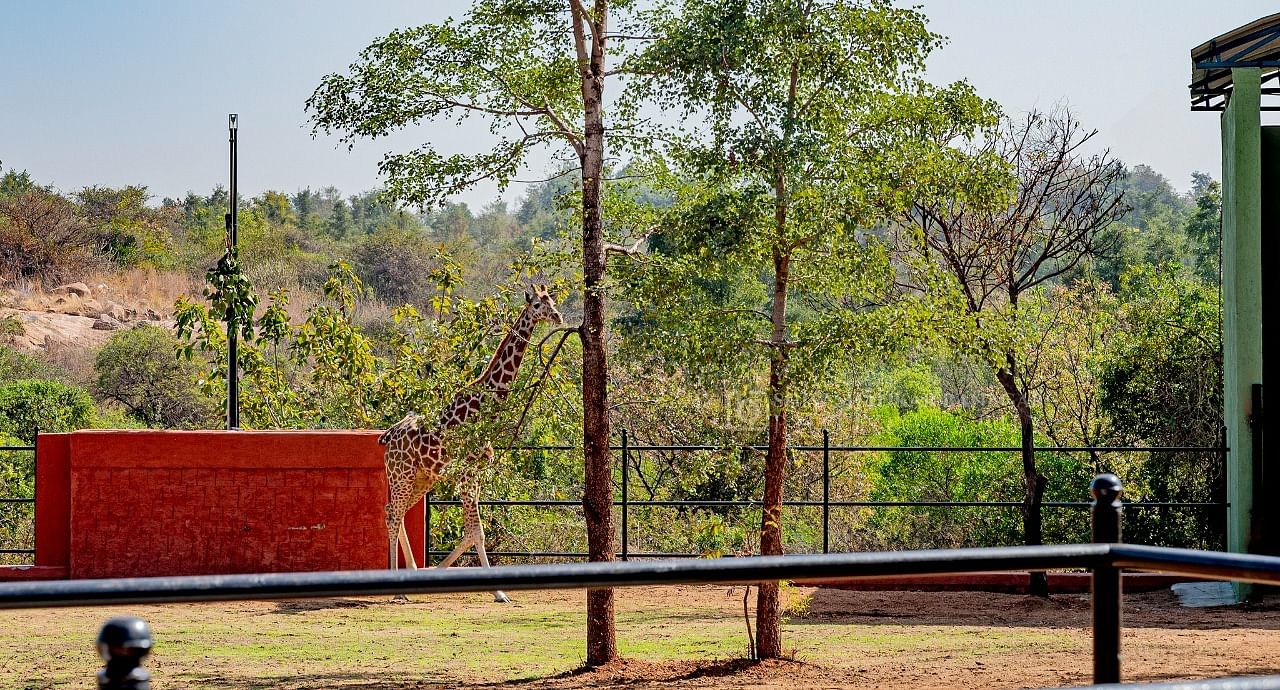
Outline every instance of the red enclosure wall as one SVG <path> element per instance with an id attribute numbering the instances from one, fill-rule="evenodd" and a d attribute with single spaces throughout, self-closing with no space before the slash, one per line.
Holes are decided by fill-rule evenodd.
<path id="1" fill-rule="evenodd" d="M 387 542 L 383 508 L 388 497 L 378 431 L 225 432 L 221 431 L 81 431 L 68 434 L 40 435 L 38 451 L 36 521 L 36 559 L 39 566 L 65 566 L 72 578 L 364 569 L 386 568 Z M 417 559 L 421 564 L 423 512 L 420 504 L 407 516 L 406 525 Z"/>

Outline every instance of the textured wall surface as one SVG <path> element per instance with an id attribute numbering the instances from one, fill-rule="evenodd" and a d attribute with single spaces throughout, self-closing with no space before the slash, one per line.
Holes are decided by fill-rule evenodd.
<path id="1" fill-rule="evenodd" d="M 83 431 L 66 435 L 69 504 L 59 525 L 57 502 L 37 503 L 37 542 L 55 550 L 60 540 L 68 545 L 65 561 L 73 578 L 360 569 L 385 568 L 387 547 L 383 517 L 386 489 L 378 432 L 346 431 L 306 432 L 209 432 Z M 420 507 L 411 513 L 408 524 L 416 552 L 422 549 L 422 516 Z M 38 553 L 38 561 L 59 564 L 60 553 Z M 50 438 L 50 457 L 56 456 L 56 439 Z"/>

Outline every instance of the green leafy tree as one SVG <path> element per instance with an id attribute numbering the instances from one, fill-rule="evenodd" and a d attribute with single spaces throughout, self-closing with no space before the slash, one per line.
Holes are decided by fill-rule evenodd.
<path id="1" fill-rule="evenodd" d="M 1111 419 L 1115 436 L 1120 442 L 1162 446 L 1205 446 L 1220 441 L 1222 424 L 1222 372 L 1221 331 L 1216 290 L 1175 264 L 1134 268 L 1123 277 L 1115 332 L 1106 350 L 1099 377 L 1101 406 Z M 1154 501 L 1187 502 L 1225 500 L 1225 464 L 1221 453 L 1153 453 L 1128 480 L 1134 497 Z M 1205 511 L 1161 511 L 1138 512 L 1126 521 L 1126 539 L 1203 548 L 1222 548 L 1210 535 L 1224 535 L 1221 517 Z"/>
<path id="2" fill-rule="evenodd" d="M 792 2 L 769 0 L 691 1 L 662 4 L 653 14 L 652 40 L 631 67 L 648 77 L 640 95 L 684 116 L 691 127 L 671 134 L 664 177 L 676 204 L 663 213 L 651 267 L 634 298 L 654 335 L 653 342 L 698 368 L 745 373 L 766 369 L 767 437 L 760 543 L 762 555 L 783 553 L 781 504 L 793 403 L 806 381 L 821 380 L 830 368 L 856 362 L 859 355 L 890 343 L 889 310 L 875 308 L 893 297 L 893 273 L 886 248 L 870 230 L 916 194 L 912 188 L 956 167 L 964 157 L 943 143 L 993 122 L 993 108 L 963 83 L 936 89 L 919 81 L 924 60 L 942 39 L 926 29 L 923 14 L 884 2 Z M 782 654 L 778 583 L 761 583 L 757 604 L 757 656 L 774 659 Z"/>
<path id="3" fill-rule="evenodd" d="M 492 146 L 479 152 L 444 155 L 431 143 L 409 152 L 388 154 L 380 164 L 389 198 L 433 208 L 484 179 L 506 188 L 534 150 L 543 149 L 575 162 L 580 172 L 582 279 L 582 385 L 585 480 L 584 503 L 591 561 L 614 559 L 605 306 L 606 291 L 605 228 L 602 210 L 607 132 L 640 134 L 623 121 L 606 122 L 605 86 L 613 81 L 606 63 L 611 44 L 628 33 L 611 29 L 611 10 L 627 7 L 625 0 L 477 0 L 463 18 L 396 31 L 368 45 L 346 74 L 328 75 L 306 103 L 317 131 L 338 132 L 345 142 L 384 135 L 411 125 L 481 119 L 493 133 Z M 587 597 L 587 665 L 599 665 L 617 657 L 612 590 L 592 590 Z"/>
<path id="4" fill-rule="evenodd" d="M 33 380 L 20 380 L 0 385 L 0 433 L 11 435 L 27 443 L 34 442 L 38 432 L 60 433 L 93 426 L 96 414 L 92 399 L 87 392 L 82 389 L 55 381 Z"/>
<path id="5" fill-rule="evenodd" d="M 95 254 L 111 262 L 115 266 L 125 268 L 140 265 L 147 265 L 157 268 L 171 268 L 173 264 L 172 240 L 177 214 L 166 207 L 154 208 L 147 205 L 150 196 L 145 186 L 129 186 L 118 189 L 100 186 L 89 186 L 76 193 L 75 199 L 85 220 L 90 226 L 95 237 Z"/>
<path id="6" fill-rule="evenodd" d="M 1194 266 L 1196 274 L 1209 283 L 1214 284 L 1220 283 L 1222 240 L 1221 234 L 1222 200 L 1221 184 L 1204 173 L 1193 173 L 1193 194 L 1195 208 L 1187 222 L 1185 230 L 1194 247 Z"/>
<path id="7" fill-rule="evenodd" d="M 208 428 L 218 425 L 218 400 L 199 390 L 200 364 L 173 356 L 179 342 L 170 330 L 153 326 L 143 325 L 131 329 L 118 331 L 95 355 L 95 391 L 100 397 L 121 404 L 131 416 L 150 428 Z"/>

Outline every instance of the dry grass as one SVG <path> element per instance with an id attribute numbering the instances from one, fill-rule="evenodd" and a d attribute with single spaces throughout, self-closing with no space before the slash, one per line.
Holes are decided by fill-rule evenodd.
<path id="1" fill-rule="evenodd" d="M 101 272 L 88 275 L 81 281 L 90 286 L 96 297 L 100 295 L 120 304 L 141 309 L 150 308 L 166 317 L 179 296 L 198 296 L 201 291 L 201 284 L 191 276 L 182 272 L 164 272 L 149 268 L 135 268 L 117 272 Z"/>

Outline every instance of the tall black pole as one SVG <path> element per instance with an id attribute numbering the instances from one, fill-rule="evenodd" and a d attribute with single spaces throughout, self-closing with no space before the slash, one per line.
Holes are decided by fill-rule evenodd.
<path id="1" fill-rule="evenodd" d="M 227 316 L 228 357 L 227 392 L 227 425 L 229 430 L 239 429 L 239 396 L 237 330 L 235 309 L 230 309 Z M 229 212 L 226 216 L 227 244 L 228 253 L 234 253 L 237 246 L 237 208 L 238 204 L 237 189 L 237 144 L 238 114 L 228 114 L 230 157 L 230 169 Z"/>

